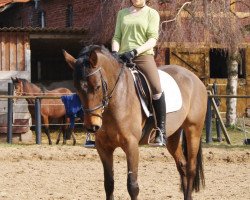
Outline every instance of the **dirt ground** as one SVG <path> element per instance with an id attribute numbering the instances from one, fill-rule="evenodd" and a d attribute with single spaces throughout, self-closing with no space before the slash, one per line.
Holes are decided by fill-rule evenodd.
<path id="1" fill-rule="evenodd" d="M 101 163 L 95 149 L 87 149 L 79 145 L 74 147 L 69 145 L 64 146 L 32 145 L 0 145 L 0 200 L 36 200 L 40 199 L 45 200 L 76 200 L 105 199 L 105 194 L 103 186 L 103 172 Z M 201 200 L 243 200 L 250 199 L 250 149 L 235 148 L 231 149 L 211 148 L 203 148 L 204 163 L 206 183 L 206 187 L 198 193 L 194 193 L 194 199 Z M 166 150 L 162 148 L 140 147 L 139 183 L 140 187 L 139 200 L 160 200 L 171 199 L 175 200 L 182 199 L 182 194 L 179 189 L 179 177 L 173 159 Z M 120 149 L 115 150 L 115 190 L 114 194 L 116 200 L 125 200 L 129 199 L 126 187 L 126 162 L 124 154 Z"/>

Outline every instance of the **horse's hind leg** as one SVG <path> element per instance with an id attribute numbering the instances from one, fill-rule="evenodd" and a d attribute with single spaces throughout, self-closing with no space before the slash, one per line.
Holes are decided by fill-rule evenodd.
<path id="1" fill-rule="evenodd" d="M 113 196 L 114 186 L 114 180 L 113 161 L 113 154 L 114 150 L 104 146 L 103 144 L 99 144 L 97 139 L 96 142 L 96 147 L 101 160 L 103 165 L 104 173 L 104 184 L 106 196 L 106 200 L 114 200 L 114 194 Z"/>
<path id="2" fill-rule="evenodd" d="M 60 129 L 58 136 L 57 137 L 56 144 L 59 144 L 62 131 Z"/>
<path id="3" fill-rule="evenodd" d="M 192 192 L 194 189 L 199 192 L 200 186 L 200 181 L 201 179 L 203 186 L 204 184 L 204 179 L 202 161 L 201 143 L 201 139 L 202 127 L 193 125 L 194 126 L 189 126 L 185 129 L 185 133 L 187 145 L 187 188 L 185 194 L 185 199 L 190 200 L 192 199 Z"/>
<path id="4" fill-rule="evenodd" d="M 137 200 L 137 197 L 139 193 L 139 186 L 137 180 L 138 173 L 138 169 L 139 155 L 138 142 L 136 138 L 131 137 L 128 141 L 127 140 L 122 148 L 126 154 L 128 170 L 127 179 L 127 187 L 131 200 Z"/>
<path id="5" fill-rule="evenodd" d="M 187 175 L 186 168 L 187 162 L 185 157 L 183 153 L 182 146 L 180 138 L 182 131 L 182 129 L 179 129 L 179 130 L 169 137 L 168 138 L 167 144 L 167 148 L 170 153 L 173 157 L 176 163 L 176 166 L 181 178 L 181 187 L 183 191 L 184 195 L 187 188 Z"/>

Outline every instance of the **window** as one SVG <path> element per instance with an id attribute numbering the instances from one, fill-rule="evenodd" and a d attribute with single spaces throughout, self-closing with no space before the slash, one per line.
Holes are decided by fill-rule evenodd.
<path id="1" fill-rule="evenodd" d="M 165 59 L 165 64 L 168 65 L 170 64 L 170 49 L 168 48 L 166 48 Z"/>
<path id="2" fill-rule="evenodd" d="M 67 7 L 66 12 L 66 27 L 73 27 L 73 6 L 69 4 Z"/>
<path id="3" fill-rule="evenodd" d="M 46 21 L 45 17 L 46 17 L 45 11 L 41 10 L 39 13 L 38 21 L 39 27 L 44 28 L 46 25 Z"/>
<path id="4" fill-rule="evenodd" d="M 224 49 L 210 49 L 209 55 L 210 57 L 210 78 L 228 78 L 228 61 L 227 63 L 228 57 L 228 52 L 223 50 Z M 245 49 L 240 49 L 240 53 L 241 57 L 240 61 L 238 65 L 238 78 L 244 78 L 246 77 L 246 73 Z"/>

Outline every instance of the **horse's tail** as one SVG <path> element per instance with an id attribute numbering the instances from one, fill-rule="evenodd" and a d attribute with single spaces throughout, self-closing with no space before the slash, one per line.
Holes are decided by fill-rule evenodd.
<path id="1" fill-rule="evenodd" d="M 197 156 L 196 169 L 196 173 L 193 184 L 193 191 L 194 189 L 197 193 L 200 189 L 200 186 L 204 187 L 205 186 L 205 182 L 204 171 L 203 164 L 202 147 L 202 143 L 200 138 L 200 142 L 198 151 Z M 187 158 L 187 143 L 185 134 L 184 133 L 182 134 L 183 138 L 183 150 L 186 160 Z"/>

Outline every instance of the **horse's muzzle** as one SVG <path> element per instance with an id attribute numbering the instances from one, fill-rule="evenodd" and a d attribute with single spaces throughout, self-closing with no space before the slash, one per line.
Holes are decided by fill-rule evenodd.
<path id="1" fill-rule="evenodd" d="M 101 127 L 97 125 L 91 125 L 91 126 L 87 128 L 87 131 L 91 133 L 96 133 Z"/>

